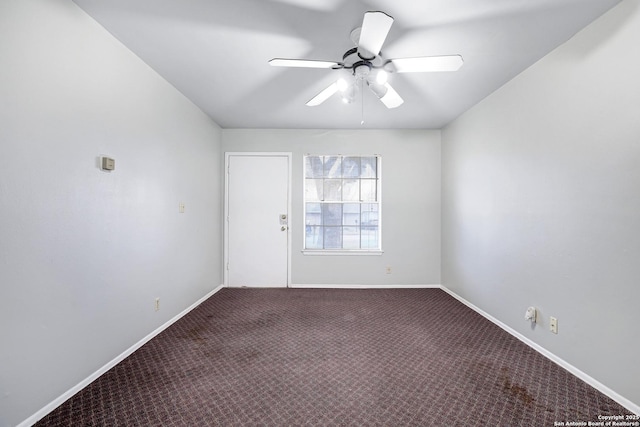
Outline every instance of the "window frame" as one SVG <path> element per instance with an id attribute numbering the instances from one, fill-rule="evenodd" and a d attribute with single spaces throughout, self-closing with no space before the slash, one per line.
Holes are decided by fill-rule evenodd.
<path id="1" fill-rule="evenodd" d="M 302 239 L 302 253 L 305 255 L 319 255 L 323 256 L 330 255 L 383 255 L 382 242 L 382 156 L 379 154 L 319 154 L 308 153 L 303 155 L 303 160 L 302 177 L 303 183 L 302 187 L 303 213 L 302 223 L 304 228 Z M 306 248 L 306 233 L 307 203 L 314 203 L 327 204 L 332 203 L 347 204 L 351 203 L 366 204 L 376 204 L 378 211 L 377 240 L 378 242 L 378 248 L 369 248 L 347 249 L 343 248 L 329 249 L 324 248 L 320 249 L 310 248 Z M 338 157 L 343 158 L 348 157 L 369 158 L 374 157 L 376 160 L 376 201 L 346 201 L 342 200 L 338 201 L 332 200 L 325 201 L 307 200 L 307 157 Z M 344 227 L 344 216 L 341 221 L 342 227 Z M 358 180 L 362 179 L 359 175 Z"/>

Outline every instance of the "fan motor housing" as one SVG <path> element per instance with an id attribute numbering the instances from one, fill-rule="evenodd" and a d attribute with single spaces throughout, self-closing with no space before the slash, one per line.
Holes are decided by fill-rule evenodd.
<path id="1" fill-rule="evenodd" d="M 343 58 L 342 68 L 347 69 L 351 69 L 356 77 L 360 76 L 365 77 L 370 73 L 371 69 L 378 68 L 384 68 L 386 64 L 379 54 L 373 58 L 363 58 L 358 52 L 358 48 L 354 47 L 344 53 Z"/>

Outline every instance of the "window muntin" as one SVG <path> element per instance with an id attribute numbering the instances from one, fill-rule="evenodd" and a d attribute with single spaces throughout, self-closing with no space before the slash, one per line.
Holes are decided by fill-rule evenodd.
<path id="1" fill-rule="evenodd" d="M 380 251 L 380 156 L 370 156 L 308 155 L 304 159 L 305 180 L 304 189 L 305 240 L 304 245 L 305 250 L 330 251 Z"/>

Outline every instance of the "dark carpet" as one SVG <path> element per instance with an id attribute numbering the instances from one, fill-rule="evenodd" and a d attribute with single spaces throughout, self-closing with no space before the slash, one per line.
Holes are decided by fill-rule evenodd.
<path id="1" fill-rule="evenodd" d="M 598 416 L 632 414 L 621 406 L 533 350 L 439 289 L 349 290 L 339 289 L 223 289 L 41 420 L 37 426 L 301 426 L 553 426 L 555 422 L 598 421 Z"/>

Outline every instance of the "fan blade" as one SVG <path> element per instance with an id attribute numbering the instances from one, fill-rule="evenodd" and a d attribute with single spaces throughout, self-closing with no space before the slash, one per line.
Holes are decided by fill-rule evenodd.
<path id="1" fill-rule="evenodd" d="M 337 62 L 316 60 L 293 59 L 275 58 L 269 61 L 270 66 L 285 67 L 312 68 L 341 68 L 342 64 Z"/>
<path id="2" fill-rule="evenodd" d="M 386 107 L 390 109 L 395 108 L 403 104 L 403 100 L 397 92 L 391 87 L 389 83 L 380 84 L 373 82 L 367 81 L 368 86 L 373 93 L 383 102 Z"/>
<path id="3" fill-rule="evenodd" d="M 337 92 L 338 88 L 338 82 L 334 82 L 306 103 L 306 105 L 311 107 L 320 105 L 324 102 L 330 97 Z"/>
<path id="4" fill-rule="evenodd" d="M 391 16 L 383 12 L 375 11 L 365 12 L 358 45 L 358 53 L 367 58 L 373 58 L 379 54 L 394 20 Z"/>
<path id="5" fill-rule="evenodd" d="M 458 55 L 451 55 L 447 56 L 441 56 L 421 57 L 409 58 L 393 59 L 389 61 L 394 67 L 396 72 L 400 73 L 417 72 L 431 72 L 454 71 L 458 70 L 463 64 L 462 56 Z"/>

